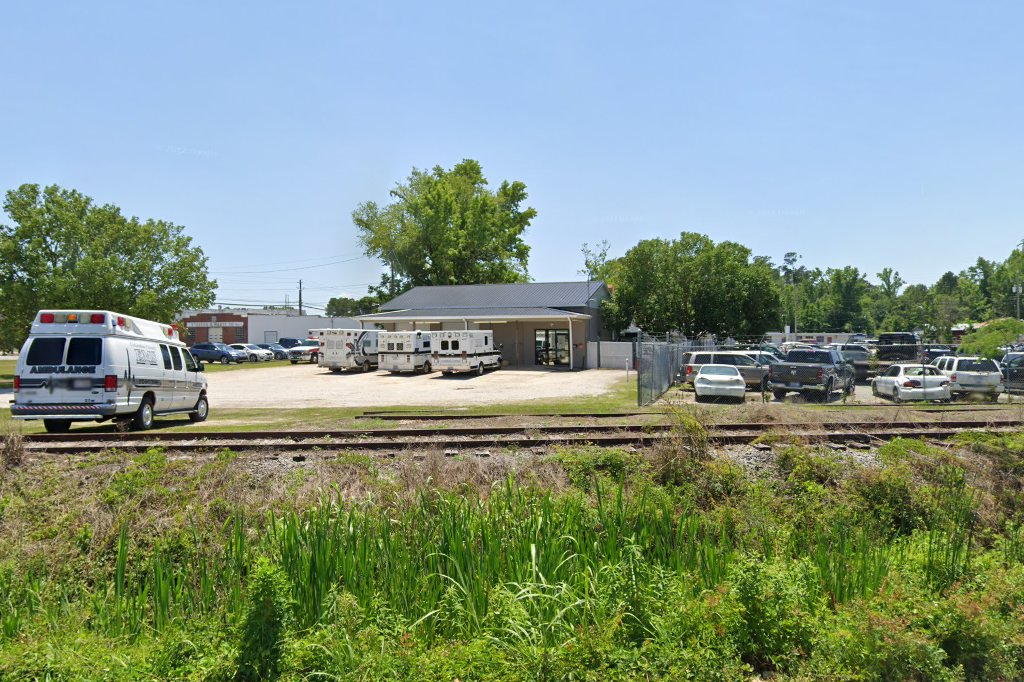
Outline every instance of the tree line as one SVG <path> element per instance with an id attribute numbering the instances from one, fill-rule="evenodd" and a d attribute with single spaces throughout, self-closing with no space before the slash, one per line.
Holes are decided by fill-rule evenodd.
<path id="1" fill-rule="evenodd" d="M 675 239 L 644 239 L 617 258 L 608 258 L 609 244 L 583 245 L 584 275 L 607 282 L 612 296 L 602 304 L 605 324 L 613 333 L 635 325 L 648 333 L 752 337 L 789 325 L 806 332 L 867 332 L 923 330 L 929 340 L 948 340 L 954 324 L 1017 316 L 1018 297 L 1012 288 L 1024 283 L 1024 244 L 1019 245 L 1002 261 L 981 259 L 958 273 L 946 272 L 933 284 L 908 284 L 893 267 L 876 272 L 877 283 L 856 267 L 828 268 L 807 267 L 796 252 L 786 254 L 781 265 L 732 240 L 718 242 L 697 232 L 683 232 Z M 0 226 L 0 347 L 14 348 L 25 338 L 35 310 L 48 307 L 107 308 L 170 322 L 182 309 L 206 307 L 213 302 L 217 283 L 209 277 L 206 257 L 178 225 L 166 221 L 125 217 L 115 205 L 99 205 L 75 190 L 27 184 L 7 192 L 3 207 L 13 224 Z M 364 253 L 379 260 L 386 270 L 364 298 L 333 297 L 326 308 L 330 316 L 351 316 L 374 312 L 379 305 L 414 286 L 527 282 L 530 248 L 524 236 L 538 211 L 525 204 L 528 196 L 524 182 L 504 180 L 492 190 L 478 161 L 466 159 L 450 168 L 415 169 L 391 190 L 389 203 L 363 202 L 351 213 Z"/>

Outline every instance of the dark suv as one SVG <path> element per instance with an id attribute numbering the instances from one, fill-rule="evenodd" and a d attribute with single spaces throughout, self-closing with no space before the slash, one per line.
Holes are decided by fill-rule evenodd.
<path id="1" fill-rule="evenodd" d="M 878 341 L 876 357 L 880 360 L 918 360 L 921 352 L 921 344 L 916 334 L 909 332 L 880 333 Z"/>
<path id="2" fill-rule="evenodd" d="M 234 349 L 226 344 L 217 342 L 201 342 L 193 345 L 190 350 L 191 354 L 197 361 L 218 362 L 225 364 L 232 362 L 240 363 L 247 361 L 247 353 Z"/>

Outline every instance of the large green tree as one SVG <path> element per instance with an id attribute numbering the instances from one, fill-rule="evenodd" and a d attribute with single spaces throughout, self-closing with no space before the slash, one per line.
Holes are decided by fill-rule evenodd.
<path id="1" fill-rule="evenodd" d="M 341 296 L 339 297 L 332 297 L 328 302 L 325 311 L 326 315 L 333 317 L 350 317 L 358 315 L 370 314 L 376 311 L 379 304 L 378 298 L 371 296 L 367 296 L 357 299 Z"/>
<path id="2" fill-rule="evenodd" d="M 677 240 L 654 239 L 641 241 L 617 261 L 613 274 L 613 297 L 602 307 L 607 323 L 621 329 L 633 322 L 650 334 L 679 331 L 691 337 L 705 334 L 755 336 L 777 327 L 780 321 L 781 297 L 776 270 L 767 259 L 753 256 L 747 247 L 731 242 L 715 243 L 705 235 L 683 232 Z"/>
<path id="3" fill-rule="evenodd" d="M 448 171 L 439 166 L 428 172 L 414 168 L 407 180 L 391 190 L 392 202 L 383 206 L 371 201 L 358 205 L 352 216 L 367 255 L 380 259 L 389 269 L 380 286 L 371 288 L 383 298 L 394 295 L 412 286 L 520 282 L 528 280 L 527 263 L 530 249 L 523 239 L 523 234 L 536 214 L 535 209 L 523 205 L 527 197 L 526 186 L 520 181 L 503 181 L 496 191 L 489 190 L 479 162 L 467 158 Z"/>
<path id="4" fill-rule="evenodd" d="M 208 277 L 207 258 L 184 232 L 182 227 L 162 220 L 126 218 L 114 204 L 96 205 L 91 198 L 71 189 L 27 184 L 6 193 L 4 209 L 12 224 L 0 226 L 0 347 L 14 348 L 27 336 L 34 313 L 41 308 L 107 309 L 170 323 L 184 308 L 205 307 L 213 303 L 216 282 Z"/>

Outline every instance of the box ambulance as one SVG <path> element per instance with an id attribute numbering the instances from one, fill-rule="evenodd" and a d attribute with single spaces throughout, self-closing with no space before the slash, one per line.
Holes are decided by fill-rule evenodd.
<path id="1" fill-rule="evenodd" d="M 443 374 L 448 375 L 458 372 L 474 372 L 481 376 L 487 368 L 500 368 L 502 361 L 500 350 L 495 348 L 493 341 L 493 330 L 463 330 L 459 331 L 430 331 L 432 349 L 431 360 L 433 368 L 441 370 Z"/>
<path id="2" fill-rule="evenodd" d="M 378 331 L 358 329 L 315 329 L 309 331 L 320 343 L 318 366 L 328 368 L 333 372 L 352 369 L 359 369 L 365 373 L 378 366 Z"/>
<path id="3" fill-rule="evenodd" d="M 47 431 L 53 433 L 67 432 L 73 421 L 122 421 L 138 431 L 152 428 L 155 415 L 187 413 L 192 422 L 203 422 L 208 415 L 207 381 L 201 364 L 195 361 L 172 326 L 110 311 L 70 310 L 44 310 L 37 313 L 16 364 L 11 412 L 15 419 L 42 420 Z"/>
<path id="4" fill-rule="evenodd" d="M 430 373 L 433 368 L 431 361 L 431 336 L 429 331 L 409 331 L 387 332 L 381 331 L 379 335 L 379 349 L 378 354 L 379 368 L 395 373 L 406 372 L 415 372 Z"/>

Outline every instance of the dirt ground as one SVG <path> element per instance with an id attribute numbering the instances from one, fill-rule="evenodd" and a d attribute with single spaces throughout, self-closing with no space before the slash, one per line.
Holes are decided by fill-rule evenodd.
<path id="1" fill-rule="evenodd" d="M 622 370 L 586 370 L 577 372 L 505 369 L 488 372 L 481 376 L 472 374 L 444 376 L 438 371 L 428 375 L 412 374 L 395 375 L 385 372 L 335 374 L 314 365 L 300 364 L 208 374 L 210 400 L 220 409 L 278 407 L 359 407 L 382 406 L 464 406 L 518 402 L 539 399 L 561 399 L 601 395 L 626 377 Z"/>

